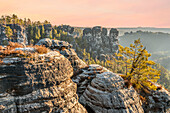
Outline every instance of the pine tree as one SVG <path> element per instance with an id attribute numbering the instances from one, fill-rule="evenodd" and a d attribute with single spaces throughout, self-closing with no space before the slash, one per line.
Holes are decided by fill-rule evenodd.
<path id="1" fill-rule="evenodd" d="M 30 24 L 28 27 L 27 33 L 28 31 L 27 35 L 28 37 L 28 41 L 30 45 L 32 38 L 33 40 L 34 33 L 33 28 Z"/>
<path id="2" fill-rule="evenodd" d="M 42 25 L 41 34 L 41 38 L 45 38 L 45 32 L 44 25 Z"/>
<path id="3" fill-rule="evenodd" d="M 119 46 L 119 53 L 117 54 L 115 54 L 117 58 L 115 58 L 116 62 L 121 63 L 119 64 L 123 67 L 125 67 L 125 71 L 126 75 L 123 77 L 127 80 L 137 89 L 144 87 L 144 86 L 154 90 L 155 88 L 156 90 L 156 86 L 152 85 L 151 81 L 152 82 L 156 82 L 159 79 L 160 71 L 157 70 L 152 67 L 155 65 L 155 62 L 149 60 L 147 59 L 151 56 L 143 46 L 141 43 L 140 39 L 134 41 L 134 45 L 132 44 L 131 43 L 130 48 L 128 47 L 124 47 L 120 45 Z"/>
<path id="4" fill-rule="evenodd" d="M 12 29 L 8 26 L 6 26 L 5 31 L 5 33 L 8 39 L 11 39 L 13 35 L 13 33 Z"/>
<path id="5" fill-rule="evenodd" d="M 52 39 L 53 38 L 52 35 L 52 29 L 49 33 L 49 38 Z"/>
<path id="6" fill-rule="evenodd" d="M 10 16 L 6 16 L 6 24 L 11 24 L 12 20 L 11 22 L 11 17 Z"/>
<path id="7" fill-rule="evenodd" d="M 58 32 L 57 34 L 57 30 L 55 28 L 53 31 L 53 35 L 56 39 Z"/>
<path id="8" fill-rule="evenodd" d="M 18 23 L 17 22 L 17 17 L 18 19 L 17 15 L 14 14 L 12 15 L 13 23 L 14 24 Z"/>
<path id="9" fill-rule="evenodd" d="M 41 36 L 40 33 L 40 29 L 36 26 L 35 25 L 33 31 L 34 29 L 34 36 L 33 36 L 35 41 L 33 42 L 35 43 L 39 40 Z"/>

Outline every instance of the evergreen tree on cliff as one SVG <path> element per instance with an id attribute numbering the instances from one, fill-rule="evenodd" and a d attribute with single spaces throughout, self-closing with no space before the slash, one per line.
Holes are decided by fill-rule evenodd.
<path id="1" fill-rule="evenodd" d="M 156 86 L 151 83 L 156 82 L 157 82 L 158 78 L 159 80 L 160 71 L 157 70 L 152 67 L 155 65 L 155 62 L 149 60 L 147 59 L 151 56 L 143 46 L 141 43 L 140 39 L 134 41 L 134 45 L 132 44 L 131 43 L 130 48 L 128 47 L 124 47 L 120 45 L 119 46 L 119 53 L 117 54 L 116 55 L 117 58 L 115 58 L 116 62 L 120 63 L 120 64 L 126 68 L 126 75 L 122 77 L 130 83 L 137 89 L 139 89 L 143 87 L 147 87 L 150 89 L 155 90 L 156 88 Z"/>
<path id="2" fill-rule="evenodd" d="M 13 35 L 13 33 L 12 29 L 8 26 L 6 26 L 5 31 L 5 33 L 8 39 L 11 39 Z"/>

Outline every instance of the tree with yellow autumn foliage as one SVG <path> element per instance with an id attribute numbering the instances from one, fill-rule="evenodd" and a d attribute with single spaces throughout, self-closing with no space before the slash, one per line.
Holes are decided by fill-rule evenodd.
<path id="1" fill-rule="evenodd" d="M 140 39 L 134 41 L 134 44 L 131 44 L 130 47 L 124 47 L 120 45 L 119 46 L 119 53 L 116 53 L 115 56 L 115 61 L 120 64 L 121 64 L 121 66 L 125 67 L 125 74 L 124 79 L 131 83 L 136 89 L 139 89 L 143 87 L 147 87 L 150 89 L 155 90 L 156 88 L 156 86 L 151 83 L 153 83 L 157 82 L 158 78 L 159 80 L 160 71 L 157 70 L 152 67 L 155 65 L 155 62 L 152 61 L 148 59 L 151 55 L 151 54 L 147 52 L 146 48 L 142 46 Z"/>

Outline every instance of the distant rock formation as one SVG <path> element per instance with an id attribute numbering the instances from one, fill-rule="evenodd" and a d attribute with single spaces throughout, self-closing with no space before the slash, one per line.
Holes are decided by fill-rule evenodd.
<path id="1" fill-rule="evenodd" d="M 70 78 L 73 74 L 73 69 L 70 62 L 62 55 L 58 52 L 52 51 L 45 54 L 35 54 L 33 59 L 27 58 L 11 58 L 6 57 L 2 59 L 4 63 L 0 65 L 0 112 L 3 113 L 52 113 L 56 112 L 62 113 L 60 112 L 69 113 L 87 113 L 85 108 L 78 102 L 78 97 L 76 93 L 76 85 Z"/>
<path id="2" fill-rule="evenodd" d="M 118 40 L 117 35 L 118 37 L 118 33 L 117 29 L 111 28 L 109 33 L 108 30 L 108 29 L 100 27 L 101 26 L 97 26 L 92 28 L 85 28 L 83 31 L 83 39 L 86 40 L 87 44 L 87 48 L 86 49 L 87 52 L 92 53 L 94 58 L 96 57 L 100 58 L 100 55 L 103 54 L 112 54 L 116 52 L 117 52 L 118 48 Z"/>
<path id="3" fill-rule="evenodd" d="M 23 26 L 16 24 L 6 24 L 6 26 L 8 26 L 12 29 L 13 33 L 13 35 L 12 39 L 8 39 L 5 33 L 5 25 L 1 25 L 0 23 L 0 38 L 1 36 L 0 41 L 0 45 L 2 45 L 6 44 L 4 45 L 8 44 L 9 41 L 21 43 L 26 44 L 28 44 L 27 35 L 26 34 L 26 30 Z"/>
<path id="4" fill-rule="evenodd" d="M 50 37 L 50 34 L 52 37 L 52 25 L 50 24 L 45 24 L 43 25 L 44 27 L 45 33 L 45 37 Z M 42 25 L 38 26 L 42 29 Z"/>
<path id="5" fill-rule="evenodd" d="M 73 34 L 74 29 L 75 28 L 68 25 L 61 25 L 57 27 L 59 29 L 57 30 L 61 30 L 65 32 L 69 33 L 69 35 Z M 58 32 L 59 32 L 59 31 L 58 31 Z"/>

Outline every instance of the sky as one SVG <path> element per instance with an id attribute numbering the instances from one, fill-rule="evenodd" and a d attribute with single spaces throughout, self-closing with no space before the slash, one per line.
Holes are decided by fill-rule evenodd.
<path id="1" fill-rule="evenodd" d="M 5 15 L 10 15 L 15 14 L 19 16 L 17 17 L 24 18 L 29 18 L 34 21 L 42 21 L 47 20 L 51 22 L 52 24 L 57 25 L 65 24 L 73 26 L 86 27 L 98 26 L 109 27 L 153 27 L 166 28 L 170 28 L 170 0 L 0 0 L 0 16 Z"/>

